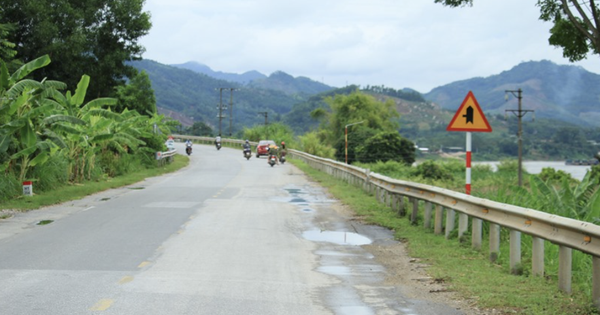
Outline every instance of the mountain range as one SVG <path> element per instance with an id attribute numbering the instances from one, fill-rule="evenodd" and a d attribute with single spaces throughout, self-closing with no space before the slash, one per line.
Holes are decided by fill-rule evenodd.
<path id="1" fill-rule="evenodd" d="M 165 65 L 149 60 L 132 62 L 136 68 L 147 72 L 152 82 L 160 112 L 180 120 L 185 125 L 189 125 L 194 121 L 203 121 L 214 129 L 226 130 L 223 134 L 239 131 L 246 127 L 264 123 L 266 112 L 270 121 L 296 122 L 295 131 L 306 131 L 309 125 L 315 125 L 309 118 L 304 119 L 297 116 L 307 116 L 312 109 L 321 106 L 326 106 L 322 100 L 325 96 L 337 93 L 349 93 L 348 88 L 338 89 L 304 77 L 294 77 L 282 71 L 276 71 L 268 76 L 255 71 L 250 71 L 240 74 L 213 71 L 210 67 L 194 62 L 175 65 Z M 506 71 L 485 78 L 481 77 L 454 82 L 435 88 L 422 96 L 427 102 L 428 114 L 420 119 L 426 124 L 429 117 L 445 117 L 457 110 L 469 90 L 473 92 L 486 115 L 505 115 L 506 111 L 517 109 L 516 91 L 522 89 L 522 109 L 535 111 L 535 116 L 563 121 L 579 126 L 600 127 L 600 76 L 577 66 L 559 65 L 549 61 L 532 61 L 522 63 Z M 417 113 L 415 109 L 426 103 L 397 99 L 398 90 L 394 95 L 399 105 L 399 111 Z M 219 103 L 222 110 L 220 124 L 218 117 Z M 377 96 L 376 89 L 371 88 L 369 92 Z M 406 88 L 400 91 L 417 92 Z M 233 105 L 231 109 L 227 109 L 229 102 Z M 382 87 L 382 91 L 390 89 Z"/>

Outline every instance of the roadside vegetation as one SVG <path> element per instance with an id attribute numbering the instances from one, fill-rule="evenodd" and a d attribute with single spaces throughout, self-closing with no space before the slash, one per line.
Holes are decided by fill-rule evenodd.
<path id="1" fill-rule="evenodd" d="M 573 293 L 569 295 L 559 291 L 557 285 L 558 247 L 546 242 L 546 268 L 544 277 L 531 276 L 530 237 L 523 235 L 523 266 L 520 275 L 511 275 L 509 268 L 508 231 L 502 229 L 500 254 L 497 262 L 491 263 L 486 252 L 473 250 L 469 243 L 460 243 L 455 230 L 450 240 L 423 228 L 422 219 L 414 226 L 407 217 L 401 217 L 359 188 L 315 170 L 298 160 L 290 160 L 344 203 L 353 209 L 358 217 L 370 224 L 375 224 L 392 229 L 397 239 L 407 244 L 411 257 L 418 258 L 429 265 L 428 271 L 435 280 L 444 282 L 448 288 L 477 307 L 485 309 L 495 309 L 502 314 L 599 314 L 591 301 L 591 256 L 573 251 Z M 485 166 L 473 171 L 474 177 L 473 186 L 478 196 L 503 202 L 515 204 L 592 222 L 598 219 L 599 203 L 597 168 L 582 182 L 573 179 L 568 175 L 547 168 L 538 176 L 526 176 L 527 180 L 523 189 L 516 188 L 516 162 L 504 161 L 496 173 Z M 438 163 L 429 161 L 416 168 L 392 162 L 360 165 L 380 174 L 415 182 L 420 182 L 462 191 L 464 168 L 456 162 L 444 162 Z M 485 236 L 482 248 L 489 247 Z M 484 224 L 484 234 L 490 227 Z"/>

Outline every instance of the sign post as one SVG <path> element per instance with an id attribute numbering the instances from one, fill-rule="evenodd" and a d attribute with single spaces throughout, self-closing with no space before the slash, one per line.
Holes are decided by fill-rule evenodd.
<path id="1" fill-rule="evenodd" d="M 471 184 L 472 132 L 491 132 L 492 130 L 472 91 L 469 91 L 466 97 L 458 109 L 447 128 L 447 131 L 462 131 L 466 132 L 466 176 L 465 193 L 471 195 Z M 472 243 L 474 248 L 480 249 L 481 243 L 482 224 L 480 219 L 473 218 L 472 227 Z M 468 227 L 468 217 L 463 214 L 459 216 L 459 237 L 460 239 Z"/>

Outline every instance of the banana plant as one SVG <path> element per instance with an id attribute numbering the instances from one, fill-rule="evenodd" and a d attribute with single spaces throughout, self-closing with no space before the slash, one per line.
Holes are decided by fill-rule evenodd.
<path id="1" fill-rule="evenodd" d="M 583 221 L 591 222 L 597 224 L 600 222 L 600 191 L 597 182 L 591 178 L 591 174 L 589 171 L 582 181 L 575 185 L 571 185 L 568 179 L 564 179 L 557 185 L 544 181 L 537 176 L 531 176 L 530 180 L 532 193 L 537 208 L 543 211 Z"/>
<path id="2" fill-rule="evenodd" d="M 52 133 L 52 125 L 58 121 L 70 119 L 59 115 L 54 116 L 56 107 L 53 101 L 47 97 L 65 86 L 62 82 L 45 80 L 40 82 L 34 80 L 24 79 L 30 73 L 50 63 L 50 58 L 46 55 L 29 62 L 10 75 L 4 62 L 0 61 L 0 152 L 9 158 L 2 162 L 0 169 L 4 170 L 12 165 L 19 168 L 19 179 L 24 180 L 29 170 L 34 166 L 45 163 L 51 155 L 57 152 L 59 146 L 54 141 L 60 143 L 60 139 Z"/>

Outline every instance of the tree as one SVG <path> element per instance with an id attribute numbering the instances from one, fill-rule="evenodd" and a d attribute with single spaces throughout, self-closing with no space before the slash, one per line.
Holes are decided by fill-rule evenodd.
<path id="1" fill-rule="evenodd" d="M 327 98 L 326 101 L 332 109 L 332 113 L 328 115 L 328 119 L 322 127 L 322 128 L 328 132 L 328 144 L 333 145 L 338 141 L 339 137 L 345 133 L 345 126 L 356 122 L 365 121 L 362 126 L 381 131 L 394 131 L 398 128 L 398 124 L 395 119 L 399 117 L 399 113 L 395 110 L 393 101 L 389 99 L 384 103 L 378 101 L 373 97 L 357 90 L 349 95 L 337 95 Z"/>
<path id="2" fill-rule="evenodd" d="M 141 59 L 143 47 L 138 44 L 137 40 L 148 33 L 151 26 L 150 14 L 142 11 L 145 0 L 46 0 L 26 1 L 0 0 L 0 21 L 16 26 L 14 31 L 9 34 L 8 40 L 16 45 L 17 56 L 27 62 L 47 53 L 52 60 L 52 64 L 34 73 L 33 78 L 40 81 L 47 77 L 59 80 L 70 86 L 76 86 L 83 73 L 95 78 L 95 83 L 88 92 L 88 98 L 114 95 L 116 86 L 124 84 L 124 77 L 134 77 L 136 70 L 124 62 Z"/>
<path id="3" fill-rule="evenodd" d="M 415 145 L 409 140 L 400 136 L 399 132 L 391 131 L 386 132 L 382 132 L 366 140 L 363 146 L 360 146 L 357 150 L 357 158 L 360 162 L 371 163 L 379 161 L 383 162 L 390 161 L 399 161 L 411 165 L 415 160 Z"/>
<path id="4" fill-rule="evenodd" d="M 190 127 L 185 130 L 185 133 L 190 135 L 197 136 L 212 136 L 213 132 L 212 128 L 203 122 L 194 122 L 194 124 Z"/>
<path id="5" fill-rule="evenodd" d="M 538 0 L 536 5 L 540 8 L 540 19 L 544 21 L 552 21 L 554 24 L 550 31 L 551 35 L 548 42 L 553 46 L 562 47 L 564 57 L 568 58 L 571 62 L 585 59 L 588 53 L 596 54 L 600 53 L 600 8 L 595 4 L 595 0 L 586 1 L 566 0 Z M 434 0 L 435 3 L 441 3 L 449 7 L 470 6 L 473 4 L 473 0 Z"/>
<path id="6" fill-rule="evenodd" d="M 127 85 L 117 87 L 117 92 L 118 104 L 114 111 L 121 113 L 124 109 L 135 110 L 140 114 L 150 116 L 157 112 L 155 95 L 150 79 L 145 71 L 141 71 L 132 78 Z"/>

